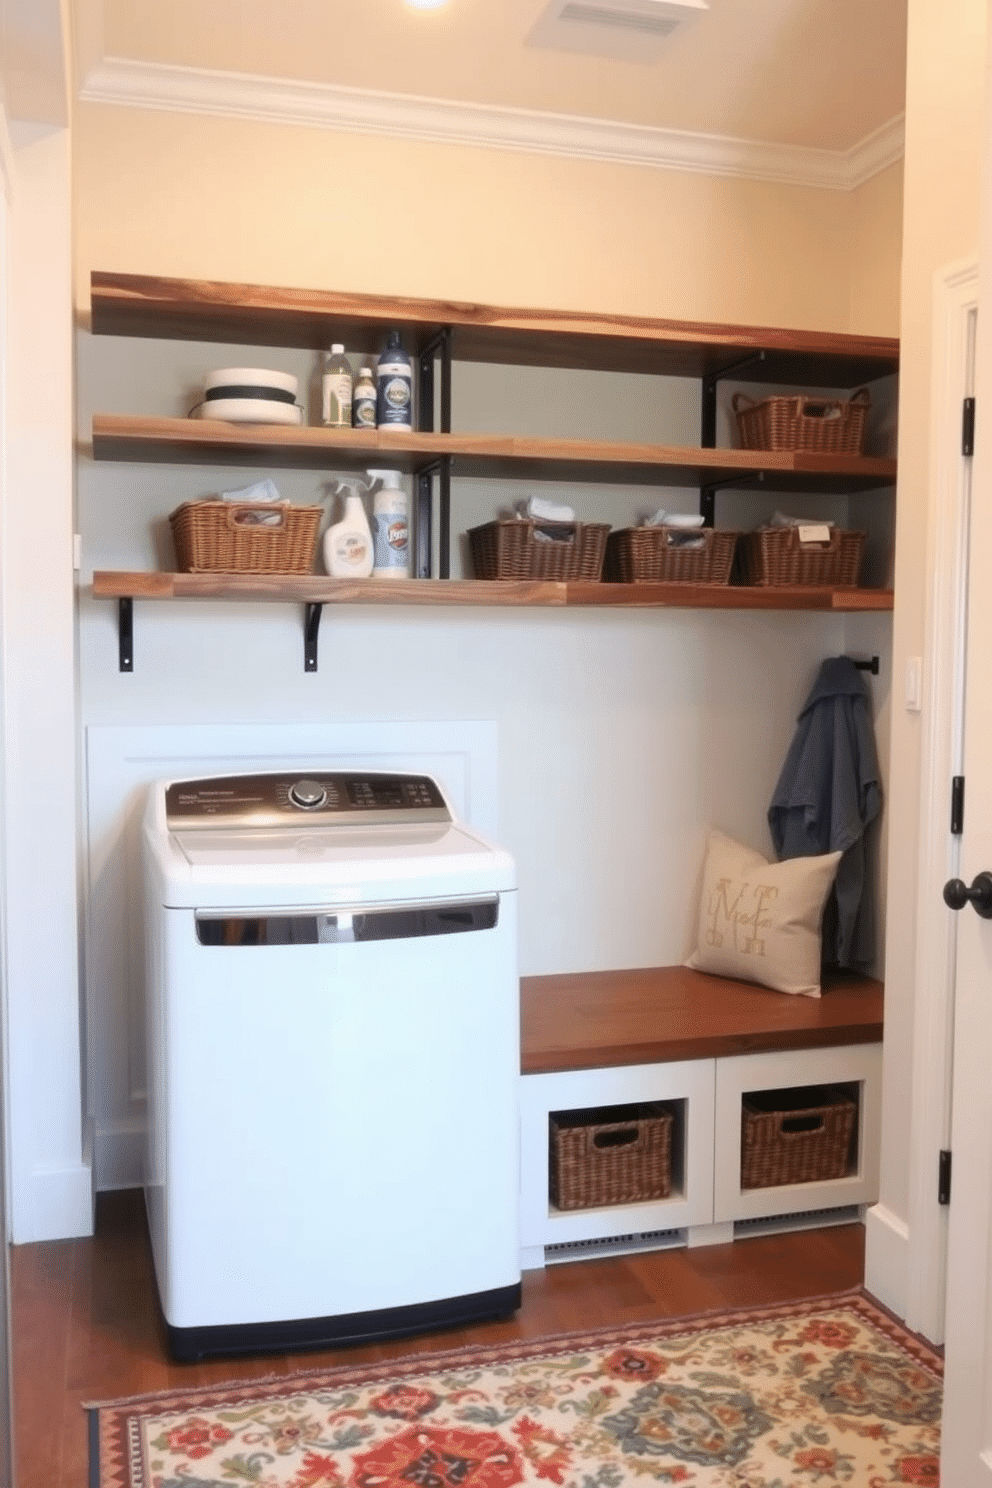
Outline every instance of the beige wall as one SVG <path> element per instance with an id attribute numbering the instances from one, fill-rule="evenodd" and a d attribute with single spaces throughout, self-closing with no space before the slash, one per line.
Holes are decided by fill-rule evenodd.
<path id="1" fill-rule="evenodd" d="M 903 166 L 901 162 L 880 172 L 851 193 L 849 253 L 851 293 L 850 304 L 850 328 L 894 335 L 900 334 L 900 303 L 903 197 Z"/>
<path id="2" fill-rule="evenodd" d="M 77 298 L 85 306 L 91 268 L 558 307 L 575 307 L 696 319 L 897 334 L 895 277 L 898 255 L 898 167 L 886 172 L 884 182 L 847 193 L 565 159 L 334 133 L 231 119 L 82 105 L 75 118 Z"/>

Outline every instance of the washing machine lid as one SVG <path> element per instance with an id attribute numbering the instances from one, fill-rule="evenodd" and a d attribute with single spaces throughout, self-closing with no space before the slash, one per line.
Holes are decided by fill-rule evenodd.
<path id="1" fill-rule="evenodd" d="M 373 870 L 375 863 L 402 865 L 428 873 L 432 861 L 489 851 L 486 845 L 456 826 L 413 826 L 371 825 L 360 828 L 332 827 L 295 832 L 282 829 L 181 831 L 173 834 L 174 843 L 192 867 L 225 866 L 233 870 L 320 864 L 346 866 L 349 872 Z"/>
<path id="2" fill-rule="evenodd" d="M 456 821 L 436 783 L 430 777 L 354 771 L 304 775 L 270 774 L 163 783 L 151 793 L 145 836 L 159 875 L 162 901 L 166 906 L 194 908 L 288 904 L 353 905 L 503 892 L 515 888 L 515 869 L 510 855 Z"/>

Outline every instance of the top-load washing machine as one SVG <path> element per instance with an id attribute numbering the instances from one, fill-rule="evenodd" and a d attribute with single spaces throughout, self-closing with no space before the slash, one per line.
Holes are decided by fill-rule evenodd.
<path id="1" fill-rule="evenodd" d="M 519 1021 L 515 869 L 510 855 L 457 821 L 434 780 L 426 776 L 364 771 L 269 773 L 159 783 L 150 790 L 143 828 L 146 908 L 149 1128 L 146 1198 L 160 1300 L 174 1356 L 325 1345 L 407 1333 L 509 1314 L 519 1305 L 518 1128 Z"/>

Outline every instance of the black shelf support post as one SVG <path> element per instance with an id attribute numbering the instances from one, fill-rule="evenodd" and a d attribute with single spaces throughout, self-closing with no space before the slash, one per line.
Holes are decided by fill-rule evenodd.
<path id="1" fill-rule="evenodd" d="M 445 458 L 417 472 L 411 528 L 412 576 L 416 578 L 431 578 L 433 543 L 433 476 L 439 475 L 439 577 L 450 578 L 450 487 L 451 459 Z M 419 380 L 418 431 L 435 432 L 435 363 L 439 358 L 441 367 L 440 406 L 440 433 L 451 433 L 451 346 L 452 328 L 445 326 L 424 347 L 419 356 Z"/>
<path id="2" fill-rule="evenodd" d="M 414 578 L 431 578 L 433 535 L 433 478 L 439 467 L 439 462 L 434 461 L 416 472 L 410 539 L 412 560 L 411 573 Z"/>
<path id="3" fill-rule="evenodd" d="M 734 481 L 726 480 L 700 487 L 700 512 L 703 516 L 703 527 L 712 527 L 715 523 L 715 496 L 717 491 L 721 489 L 748 490 L 763 487 L 766 473 L 759 471 L 752 476 Z"/>
<path id="4" fill-rule="evenodd" d="M 452 460 L 450 456 L 446 456 L 440 461 L 439 482 L 439 578 L 444 579 L 450 578 L 451 520 L 450 501 L 450 491 Z"/>
<path id="5" fill-rule="evenodd" d="M 716 448 L 717 420 L 717 389 L 720 381 L 747 367 L 765 362 L 765 351 L 757 351 L 704 376 L 702 380 L 701 405 L 701 448 Z M 712 485 L 700 486 L 700 512 L 704 520 L 704 526 L 711 527 L 715 525 L 715 492 L 719 487 Z"/>
<path id="6" fill-rule="evenodd" d="M 433 511 L 434 477 L 439 478 L 438 526 L 438 576 L 444 580 L 450 577 L 451 534 L 450 505 L 450 490 L 452 457 L 446 456 L 420 469 L 415 478 L 414 508 L 411 534 L 412 576 L 416 578 L 430 578 L 432 574 L 433 546 Z"/>
<path id="7" fill-rule="evenodd" d="M 425 346 L 419 356 L 419 381 L 418 428 L 420 432 L 434 432 L 435 416 L 435 362 L 439 357 L 441 364 L 440 432 L 449 434 L 451 427 L 451 327 L 443 327 Z"/>
<path id="8" fill-rule="evenodd" d="M 119 660 L 119 671 L 124 672 L 133 672 L 133 599 L 129 596 L 118 598 Z"/>
<path id="9" fill-rule="evenodd" d="M 323 605 L 317 602 L 307 602 L 305 606 L 304 629 L 304 669 L 306 673 L 315 673 L 318 668 L 318 637 Z"/>

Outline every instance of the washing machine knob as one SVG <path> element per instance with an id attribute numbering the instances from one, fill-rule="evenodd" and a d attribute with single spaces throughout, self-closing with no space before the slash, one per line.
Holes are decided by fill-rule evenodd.
<path id="1" fill-rule="evenodd" d="M 320 783 L 311 779 L 301 779 L 292 785 L 289 791 L 289 797 L 292 804 L 304 810 L 312 810 L 317 809 L 325 803 L 327 796 L 326 791 Z"/>

